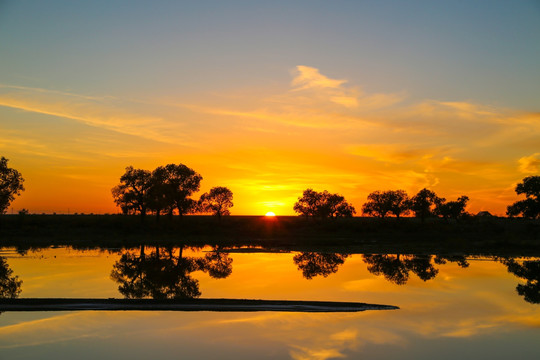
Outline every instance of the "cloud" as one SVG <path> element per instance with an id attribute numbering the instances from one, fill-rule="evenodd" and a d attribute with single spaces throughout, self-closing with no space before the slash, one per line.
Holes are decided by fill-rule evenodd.
<path id="1" fill-rule="evenodd" d="M 132 103 L 128 104 L 124 101 L 111 97 L 93 97 L 51 90 L 0 84 L 0 106 L 1 106 L 73 120 L 90 126 L 102 128 L 123 134 L 130 135 L 165 143 L 178 143 L 178 133 L 181 133 L 181 124 L 167 121 L 162 117 L 151 115 L 142 115 L 145 111 L 136 112 L 126 109 L 136 107 Z"/>
<path id="2" fill-rule="evenodd" d="M 339 88 L 343 84 L 347 82 L 346 80 L 341 80 L 331 79 L 320 73 L 319 69 L 312 67 L 300 65 L 296 67 L 296 75 L 293 79 L 291 83 L 295 90 L 301 90 L 315 88 Z"/>
<path id="3" fill-rule="evenodd" d="M 365 94 L 360 87 L 344 86 L 349 81 L 345 80 L 332 79 L 320 73 L 319 69 L 313 67 L 298 65 L 294 71 L 295 75 L 291 83 L 292 89 L 292 95 L 288 99 L 297 104 L 304 102 L 318 102 L 324 101 L 350 109 L 355 109 L 357 108 L 362 110 L 377 109 L 393 105 L 402 101 L 405 95 L 401 94 L 385 94 L 381 93 L 373 94 Z M 295 96 L 297 92 L 306 94 Z M 302 101 L 298 101 L 300 96 L 303 96 Z"/>
<path id="4" fill-rule="evenodd" d="M 440 152 L 440 149 L 418 148 L 413 147 L 409 144 L 362 144 L 360 145 L 349 145 L 345 147 L 347 152 L 353 155 L 362 157 L 371 158 L 378 161 L 392 163 L 402 163 L 407 161 L 418 160 L 432 157 L 435 152 Z"/>
<path id="5" fill-rule="evenodd" d="M 519 166 L 519 170 L 523 173 L 528 173 L 526 174 L 535 173 L 539 173 L 540 171 L 540 153 L 535 153 L 531 155 L 523 157 L 518 160 Z"/>

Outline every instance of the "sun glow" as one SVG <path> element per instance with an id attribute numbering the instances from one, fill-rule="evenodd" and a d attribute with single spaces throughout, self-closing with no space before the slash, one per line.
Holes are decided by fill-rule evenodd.
<path id="1" fill-rule="evenodd" d="M 267 217 L 274 217 L 276 216 L 274 212 L 268 212 L 264 215 Z"/>

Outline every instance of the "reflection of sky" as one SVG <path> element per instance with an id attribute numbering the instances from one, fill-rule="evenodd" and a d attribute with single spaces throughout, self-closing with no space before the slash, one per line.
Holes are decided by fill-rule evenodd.
<path id="1" fill-rule="evenodd" d="M 268 312 L 255 313 L 171 312 L 98 312 L 4 313 L 0 315 L 0 350 L 9 358 L 25 357 L 53 358 L 61 347 L 63 354 L 84 359 L 97 357 L 166 358 L 265 358 L 328 359 L 337 357 L 394 358 L 414 359 L 423 358 L 507 358 L 518 351 L 523 359 L 539 358 L 540 352 L 537 345 L 540 325 L 540 307 L 525 302 L 514 290 L 520 280 L 508 273 L 501 263 L 472 260 L 469 268 L 463 269 L 454 264 L 438 265 L 439 273 L 436 278 L 425 282 L 412 275 L 407 285 L 399 286 L 368 273 L 360 255 L 349 256 L 338 272 L 325 278 L 304 279 L 292 261 L 293 254 L 230 254 L 234 260 L 232 275 L 225 279 L 213 279 L 202 273 L 193 273 L 200 282 L 202 297 L 301 299 L 355 301 L 399 305 L 401 310 L 339 314 L 307 314 Z M 104 253 L 99 258 L 94 251 L 83 253 L 56 249 L 43 251 L 23 258 L 10 256 L 7 260 L 14 273 L 24 281 L 21 297 L 42 296 L 72 296 L 119 297 L 108 275 L 118 255 Z M 68 280 L 68 272 L 80 280 Z M 55 275 L 49 279 L 45 274 L 50 271 Z"/>

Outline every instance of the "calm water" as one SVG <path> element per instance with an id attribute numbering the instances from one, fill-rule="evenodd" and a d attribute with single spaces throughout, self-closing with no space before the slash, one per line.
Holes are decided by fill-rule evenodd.
<path id="1" fill-rule="evenodd" d="M 96 311 L 72 312 L 6 312 L 0 315 L 0 359 L 52 359 L 60 356 L 82 359 L 149 359 L 184 359 L 207 358 L 232 359 L 331 359 L 335 358 L 366 359 L 436 359 L 475 358 L 506 359 L 515 355 L 525 359 L 540 359 L 539 259 L 446 258 L 404 255 L 355 255 L 300 253 L 215 253 L 210 250 L 147 248 L 120 251 L 110 250 L 81 251 L 63 248 L 37 250 L 21 254 L 10 248 L 0 252 L 5 267 L 22 281 L 19 297 L 186 297 L 354 301 L 400 306 L 401 310 L 336 313 L 226 312 L 118 312 Z"/>

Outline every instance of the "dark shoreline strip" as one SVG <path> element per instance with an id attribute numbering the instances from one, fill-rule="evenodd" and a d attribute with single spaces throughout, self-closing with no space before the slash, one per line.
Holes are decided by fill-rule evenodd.
<path id="1" fill-rule="evenodd" d="M 0 299 L 0 312 L 9 311 L 71 311 L 94 310 L 104 310 L 108 311 L 117 310 L 126 311 L 130 310 L 157 311 L 226 311 L 242 312 L 265 311 L 302 312 L 356 312 L 368 310 L 389 310 L 400 309 L 396 306 L 346 302 L 306 301 L 269 300 L 221 299 L 194 299 L 184 300 L 168 299 L 164 300 L 146 299 L 104 299 L 62 298 L 23 298 L 21 299 Z"/>

